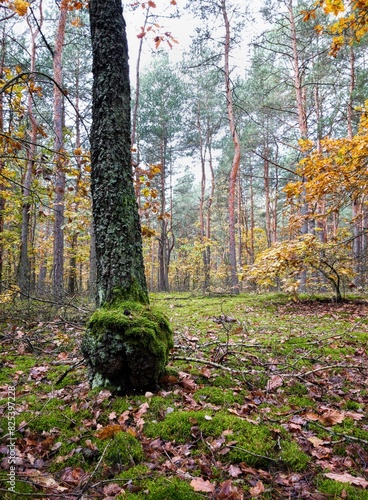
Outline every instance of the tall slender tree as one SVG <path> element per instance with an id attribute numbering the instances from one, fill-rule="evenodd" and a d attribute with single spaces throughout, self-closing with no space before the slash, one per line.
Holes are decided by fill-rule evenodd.
<path id="1" fill-rule="evenodd" d="M 64 291 L 63 275 L 64 273 L 64 197 L 65 193 L 64 146 L 63 128 L 64 124 L 64 105 L 63 82 L 62 60 L 64 44 L 65 32 L 69 0 L 62 0 L 60 6 L 59 20 L 53 57 L 54 73 L 54 127 L 55 139 L 54 143 L 55 155 L 55 186 L 54 209 L 54 227 L 53 234 L 54 238 L 53 265 L 53 285 L 54 301 L 59 302 L 63 299 Z"/>

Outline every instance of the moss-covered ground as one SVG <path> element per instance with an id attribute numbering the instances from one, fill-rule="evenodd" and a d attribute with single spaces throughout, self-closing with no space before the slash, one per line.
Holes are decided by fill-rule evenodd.
<path id="1" fill-rule="evenodd" d="M 167 373 L 160 380 L 157 392 L 123 396 L 100 388 L 91 389 L 80 352 L 80 345 L 89 312 L 86 307 L 58 310 L 18 302 L 0 309 L 0 412 L 1 444 L 0 499 L 47 498 L 191 500 L 199 498 L 239 500 L 249 498 L 274 499 L 294 498 L 327 499 L 368 499 L 368 361 L 367 356 L 368 300 L 355 298 L 340 304 L 317 297 L 293 301 L 280 294 L 204 297 L 177 293 L 151 295 L 151 302 L 169 317 L 175 333 L 175 344 L 170 353 Z"/>

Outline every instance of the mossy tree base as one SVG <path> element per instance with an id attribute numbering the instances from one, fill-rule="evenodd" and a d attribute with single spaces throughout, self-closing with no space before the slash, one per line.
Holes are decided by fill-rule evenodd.
<path id="1" fill-rule="evenodd" d="M 121 301 L 95 310 L 88 323 L 86 333 L 82 343 L 81 348 L 88 367 L 91 387 L 107 387 L 115 391 L 122 393 L 142 392 L 156 389 L 159 379 L 165 372 L 169 351 L 173 346 L 173 333 L 169 322 L 165 315 L 155 308 L 137 302 Z"/>

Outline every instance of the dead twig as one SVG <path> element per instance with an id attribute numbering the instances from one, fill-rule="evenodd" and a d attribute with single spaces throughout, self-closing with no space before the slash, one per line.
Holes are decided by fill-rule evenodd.
<path id="1" fill-rule="evenodd" d="M 175 360 L 181 360 L 185 361 L 194 362 L 207 365 L 227 371 L 231 373 L 241 375 L 247 373 L 251 373 L 250 371 L 246 371 L 246 372 L 239 370 L 233 369 L 211 361 L 203 359 L 197 358 L 188 357 L 180 356 L 175 356 L 170 359 Z"/>
<path id="2" fill-rule="evenodd" d="M 65 377 L 72 371 L 79 366 L 80 366 L 85 363 L 85 360 L 83 359 L 81 360 L 80 360 L 69 368 L 59 377 L 55 383 L 55 385 L 56 385 L 60 384 Z"/>

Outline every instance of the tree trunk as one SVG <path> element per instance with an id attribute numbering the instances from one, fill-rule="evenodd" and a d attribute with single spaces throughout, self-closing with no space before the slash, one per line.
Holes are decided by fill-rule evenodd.
<path id="1" fill-rule="evenodd" d="M 169 291 L 168 272 L 168 223 L 166 215 L 166 154 L 167 140 L 165 136 L 161 141 L 160 161 L 161 165 L 161 187 L 160 185 L 161 196 L 160 231 L 158 252 L 159 270 L 159 278 L 158 289 L 161 291 Z"/>
<path id="2" fill-rule="evenodd" d="M 92 0 L 90 4 L 90 12 L 93 56 L 93 120 L 90 139 L 91 149 L 93 217 L 96 243 L 97 273 L 97 305 L 100 306 L 117 298 L 133 298 L 143 303 L 149 302 L 144 272 L 140 226 L 133 186 L 130 145 L 130 93 L 128 55 L 125 27 L 121 11 L 121 2 L 117 0 L 102 1 Z"/>
<path id="3" fill-rule="evenodd" d="M 80 117 L 79 110 L 80 106 L 79 97 L 79 82 L 80 62 L 79 55 L 76 64 L 75 84 L 76 98 L 75 102 L 76 120 L 76 131 L 75 148 L 76 152 L 75 155 L 77 175 L 75 181 L 75 196 L 76 200 L 80 200 L 80 187 L 82 175 L 82 167 L 80 151 L 81 146 L 80 127 Z M 77 258 L 78 244 L 78 229 L 72 230 L 70 245 L 69 273 L 68 278 L 68 292 L 69 296 L 73 296 L 76 294 L 78 286 Z M 80 202 L 76 201 L 73 205 L 75 217 L 77 218 L 78 216 Z"/>
<path id="4" fill-rule="evenodd" d="M 68 10 L 68 0 L 62 0 L 60 7 L 60 11 L 58 27 L 53 58 L 54 72 L 54 127 L 55 139 L 54 143 L 55 157 L 55 184 L 54 213 L 54 225 L 53 234 L 54 238 L 53 247 L 53 292 L 55 303 L 62 303 L 64 292 L 63 276 L 64 272 L 64 208 L 65 180 L 64 163 L 65 159 L 63 155 L 64 141 L 63 137 L 64 117 L 64 98 L 62 88 L 63 83 L 62 68 L 62 59 L 66 22 Z"/>
<path id="5" fill-rule="evenodd" d="M 207 204 L 206 230 L 206 246 L 205 250 L 206 254 L 206 267 L 207 273 L 205 276 L 205 286 L 207 290 L 211 284 L 211 242 L 210 244 L 211 236 L 211 224 L 212 206 L 215 190 L 215 177 L 213 165 L 212 154 L 211 142 L 210 137 L 207 138 L 209 155 L 209 160 L 208 164 L 211 178 L 210 191 Z"/>
<path id="6" fill-rule="evenodd" d="M 34 160 L 36 152 L 37 132 L 37 123 L 33 111 L 33 97 L 31 92 L 29 92 L 27 102 L 27 112 L 31 126 L 29 142 L 29 146 L 27 149 L 27 165 L 22 187 L 22 197 L 23 195 L 22 210 L 21 237 L 19 265 L 17 275 L 17 280 L 21 293 L 26 296 L 31 292 L 31 276 L 30 261 L 28 253 L 29 242 L 30 224 L 31 198 L 30 200 L 34 165 Z M 38 33 L 42 26 L 42 14 L 41 19 L 38 23 L 38 27 L 35 32 L 28 21 L 28 25 L 31 35 L 30 62 L 31 82 L 35 79 L 33 73 L 36 68 L 36 41 Z"/>
<path id="7" fill-rule="evenodd" d="M 97 303 L 100 307 L 90 318 L 87 331 L 82 343 L 82 350 L 88 366 L 92 387 L 107 386 L 120 392 L 142 391 L 154 389 L 165 369 L 169 349 L 173 346 L 171 326 L 165 316 L 148 305 L 148 295 L 144 270 L 141 236 L 138 209 L 134 192 L 131 159 L 130 90 L 127 42 L 121 0 L 91 0 L 89 6 L 93 60 L 93 90 L 91 142 L 91 179 L 97 265 Z"/>
<path id="8" fill-rule="evenodd" d="M 239 287 L 237 271 L 236 245 L 235 232 L 235 199 L 237 179 L 240 163 L 241 156 L 240 147 L 240 142 L 236 127 L 234 114 L 233 101 L 230 76 L 229 60 L 230 50 L 230 24 L 227 13 L 226 0 L 221 0 L 221 9 L 224 21 L 225 29 L 224 60 L 225 92 L 226 96 L 227 112 L 229 121 L 229 125 L 234 148 L 234 153 L 230 173 L 228 204 L 229 230 L 229 257 L 231 281 L 231 291 L 237 295 L 239 292 Z"/>
<path id="9" fill-rule="evenodd" d="M 291 33 L 294 75 L 294 83 L 296 99 L 298 120 L 300 135 L 301 139 L 307 139 L 308 133 L 307 116 L 305 106 L 305 95 L 303 89 L 302 75 L 299 63 L 298 46 L 296 28 L 293 6 L 293 1 L 290 0 L 288 7 Z M 301 213 L 302 223 L 300 231 L 301 235 L 306 235 L 308 232 L 308 217 L 309 209 L 305 199 L 305 193 L 303 189 L 301 204 Z M 306 284 L 307 278 L 306 271 L 302 271 L 300 278 L 300 284 L 299 289 L 302 293 L 306 291 Z M 301 182 L 305 183 L 306 179 L 303 177 Z"/>

